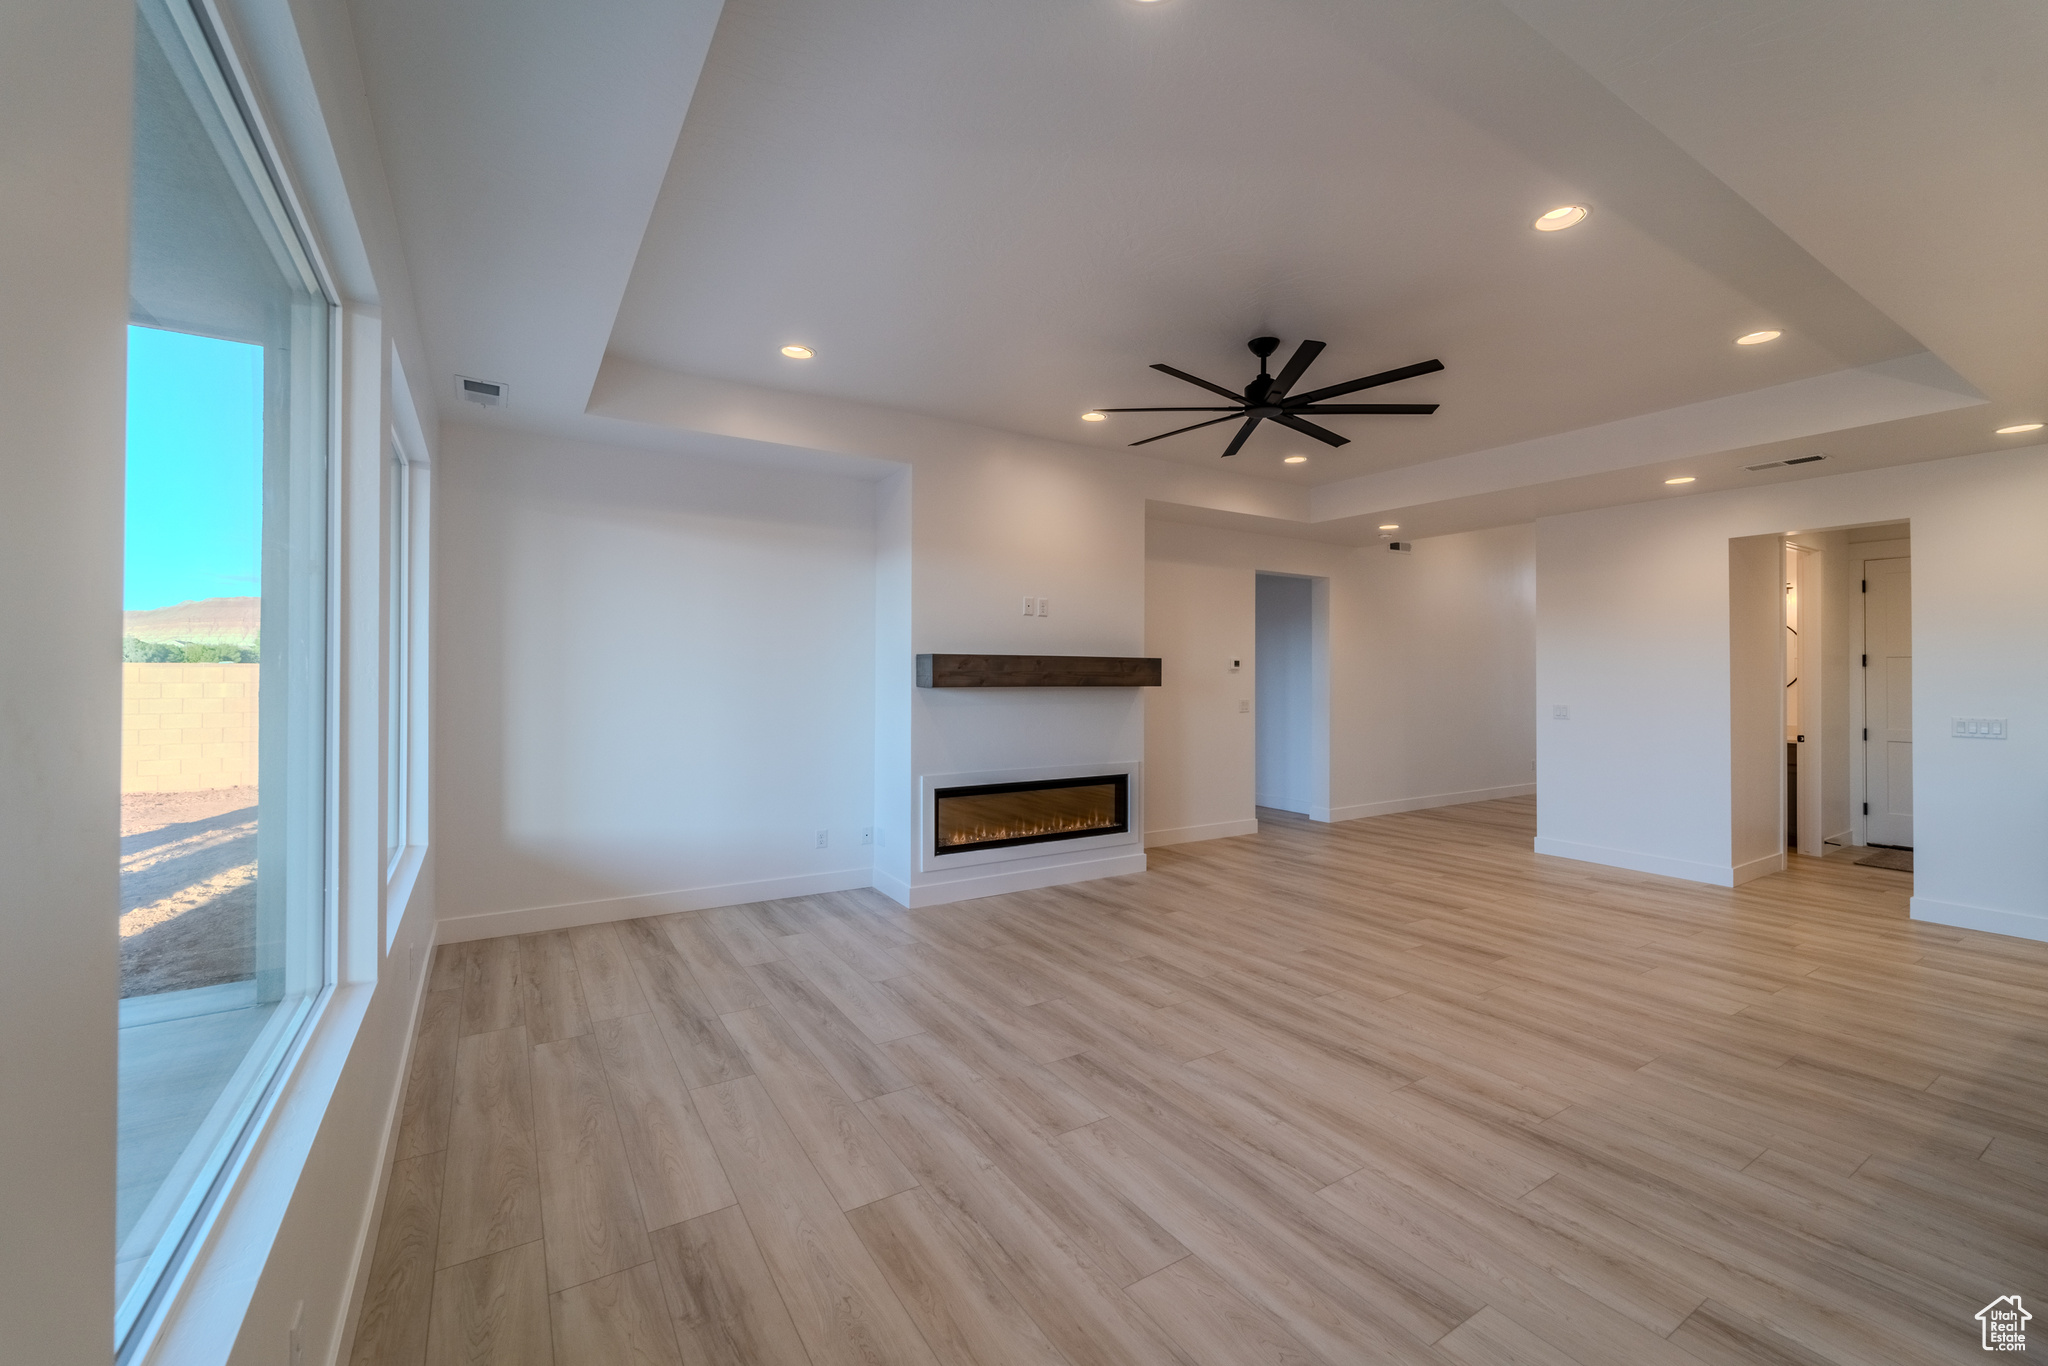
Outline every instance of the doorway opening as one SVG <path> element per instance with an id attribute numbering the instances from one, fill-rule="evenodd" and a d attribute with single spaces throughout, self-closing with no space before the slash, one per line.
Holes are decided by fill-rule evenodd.
<path id="1" fill-rule="evenodd" d="M 1856 529 L 1848 533 L 1850 554 L 1858 583 L 1858 608 L 1851 617 L 1859 663 L 1851 700 L 1852 721 L 1859 737 L 1852 749 L 1852 786 L 1856 791 L 1851 817 L 1854 843 L 1909 850 L 1914 846 L 1913 799 L 1911 545 L 1908 526 L 1900 525 Z"/>
<path id="2" fill-rule="evenodd" d="M 1781 869 L 1788 853 L 1818 857 L 1868 844 L 1909 852 L 1912 843 L 1911 622 L 1910 528 L 1904 521 L 1739 538 L 1730 542 L 1731 715 L 1733 751 L 1732 861 L 1736 882 Z"/>
<path id="3" fill-rule="evenodd" d="M 1326 619 L 1327 580 L 1261 571 L 1256 577 L 1255 643 L 1256 681 L 1256 806 L 1329 819 L 1328 780 L 1327 671 L 1322 622 Z"/>

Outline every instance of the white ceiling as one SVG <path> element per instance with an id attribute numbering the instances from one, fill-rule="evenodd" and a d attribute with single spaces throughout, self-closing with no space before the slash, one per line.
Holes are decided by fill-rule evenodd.
<path id="1" fill-rule="evenodd" d="M 1203 393 L 1145 368 L 1162 360 L 1235 388 L 1256 372 L 1242 342 L 1259 333 L 1329 342 L 1309 387 L 1435 356 L 1447 371 L 1356 398 L 1442 403 L 1434 418 L 1330 418 L 1353 443 L 1336 452 L 1268 425 L 1227 467 L 1330 494 L 1324 517 L 1353 517 L 1407 487 L 1495 520 L 1628 499 L 1640 484 L 1549 454 L 1679 409 L 1722 413 L 1728 452 L 1855 431 L 1856 459 L 1888 464 L 1990 445 L 1989 427 L 2048 411 L 2048 259 L 2033 248 L 2048 207 L 2048 98 L 2025 66 L 2048 32 L 2030 3 L 1885 3 L 1844 0 L 1282 0 L 1255 8 L 1216 0 L 726 0 L 585 0 L 574 7 L 478 0 L 351 0 L 435 368 L 510 382 L 516 408 L 557 423 L 582 413 L 604 354 L 643 368 L 890 407 L 1081 444 L 1112 446 L 1204 416 L 1129 415 L 1083 425 L 1089 407 L 1204 402 Z M 1145 455 L 1215 467 L 1229 426 L 1146 445 Z M 1855 380 L 1890 361 L 1936 378 L 1901 398 Z M 1586 224 L 1558 235 L 1530 231 L 1536 213 L 1564 201 L 1594 206 Z M 1843 397 L 1783 420 L 1785 394 L 1825 380 Z M 1543 497 L 1516 500 L 1497 474 L 1504 449 Z M 1766 347 L 1733 347 L 1736 334 L 1774 325 L 1788 335 Z M 1449 473 L 1492 458 L 1497 475 L 1462 484 Z M 791 340 L 818 348 L 808 363 L 775 354 Z"/>

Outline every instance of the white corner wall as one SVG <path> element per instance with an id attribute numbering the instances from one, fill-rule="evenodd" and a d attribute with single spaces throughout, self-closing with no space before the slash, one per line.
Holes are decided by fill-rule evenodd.
<path id="1" fill-rule="evenodd" d="M 2048 536 L 2048 465 L 2039 446 L 1727 493 L 1687 495 L 1538 522 L 1537 635 L 1540 790 L 1538 851 L 1724 885 L 1734 883 L 1738 861 L 1731 840 L 1731 751 L 1729 543 L 1733 538 L 1910 519 L 1914 554 L 1916 866 L 1915 917 L 2048 940 L 2048 711 Z M 1956 716 L 2006 717 L 2008 741 L 1952 740 L 1948 720 Z M 1570 720 L 1550 719 L 1555 705 L 1570 706 Z"/>
<path id="2" fill-rule="evenodd" d="M 1328 806 L 1310 813 L 1317 819 L 1340 820 L 1528 793 L 1533 782 L 1534 550 L 1531 527 L 1518 526 L 1424 540 L 1406 556 L 1376 544 L 1356 548 L 1155 520 L 1147 526 L 1147 652 L 1164 658 L 1167 683 L 1147 701 L 1148 842 L 1156 844 L 1255 830 L 1255 747 L 1252 717 L 1236 712 L 1237 703 L 1255 696 L 1251 673 L 1256 575 L 1262 570 L 1328 580 Z M 1246 658 L 1245 674 L 1228 675 L 1227 660 Z"/>
<path id="3" fill-rule="evenodd" d="M 7 638 L 25 644 L 0 660 L 0 863 L 8 872 L 0 882 L 0 1031 L 0 1237 L 0 1358 L 43 1366 L 96 1366 L 109 1358 L 113 1335 L 118 855 L 119 689 L 132 6 L 122 0 L 27 0 L 9 5 L 0 24 L 0 241 L 0 408 L 6 412 L 7 494 L 0 502 L 0 553 Z"/>
<path id="4" fill-rule="evenodd" d="M 495 426 L 446 424 L 439 470 L 437 803 L 438 891 L 443 942 L 866 885 L 872 872 L 862 833 L 875 823 L 877 484 L 863 480 L 568 441 Z"/>
<path id="5" fill-rule="evenodd" d="M 1784 539 L 1776 534 L 1735 538 L 1728 543 L 1730 722 L 1730 826 L 1732 883 L 1783 870 L 1786 820 L 1785 678 Z"/>
<path id="6" fill-rule="evenodd" d="M 1162 658 L 1162 686 L 1148 691 L 1145 708 L 1148 808 L 1145 841 L 1149 847 L 1255 832 L 1256 713 L 1250 710 L 1256 692 L 1255 574 L 1239 565 L 1152 554 L 1147 557 L 1145 654 Z M 1156 552 L 1170 524 L 1151 523 L 1147 539 Z"/>

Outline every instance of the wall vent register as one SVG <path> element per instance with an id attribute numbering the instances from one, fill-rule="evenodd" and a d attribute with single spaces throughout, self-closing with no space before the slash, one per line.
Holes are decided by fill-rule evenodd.
<path id="1" fill-rule="evenodd" d="M 1128 832 L 1129 828 L 1128 774 L 1115 774 L 944 788 L 935 789 L 934 854 L 943 855 Z"/>

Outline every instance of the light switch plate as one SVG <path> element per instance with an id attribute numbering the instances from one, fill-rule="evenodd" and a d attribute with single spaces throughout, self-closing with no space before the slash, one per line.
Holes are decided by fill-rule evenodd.
<path id="1" fill-rule="evenodd" d="M 1952 718 L 1952 738 L 2003 740 L 2007 738 L 2007 720 L 2003 718 Z"/>
<path id="2" fill-rule="evenodd" d="M 1552 705 L 1552 720 L 1565 721 L 1570 720 L 1570 709 L 1568 705 Z"/>

